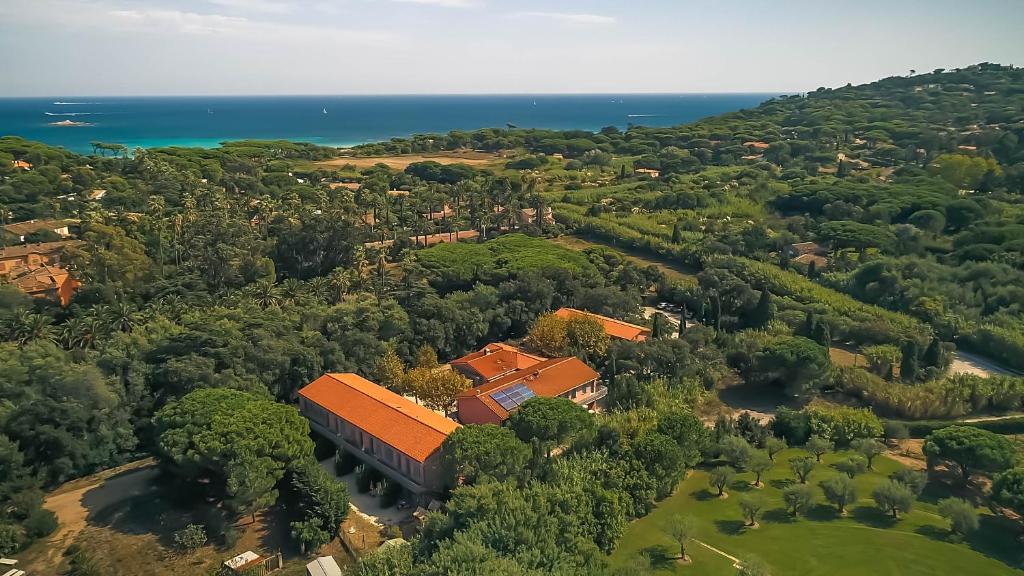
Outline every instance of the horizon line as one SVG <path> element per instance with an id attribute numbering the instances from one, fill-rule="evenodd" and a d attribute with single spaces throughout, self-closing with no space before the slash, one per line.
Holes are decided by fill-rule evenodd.
<path id="1" fill-rule="evenodd" d="M 0 99 L 101 98 L 220 98 L 243 97 L 262 98 L 291 97 L 440 97 L 465 96 L 514 96 L 535 97 L 558 96 L 701 96 L 724 95 L 784 95 L 803 94 L 808 91 L 717 91 L 695 92 L 650 91 L 652 92 L 478 92 L 422 93 L 317 93 L 301 94 L 297 93 L 281 94 L 254 93 L 206 94 L 114 94 L 100 95 L 96 94 L 56 95 L 0 95 Z"/>

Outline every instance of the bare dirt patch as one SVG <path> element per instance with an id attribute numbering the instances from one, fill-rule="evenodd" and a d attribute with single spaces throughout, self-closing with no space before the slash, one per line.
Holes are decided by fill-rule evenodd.
<path id="1" fill-rule="evenodd" d="M 474 166 L 484 165 L 503 160 L 500 156 L 488 153 L 467 151 L 463 152 L 382 156 L 342 156 L 334 159 L 315 163 L 315 165 L 336 168 L 347 165 L 353 165 L 358 169 L 368 168 L 378 164 L 384 164 L 395 170 L 403 170 L 412 163 L 431 161 L 446 165 L 459 163 Z"/>

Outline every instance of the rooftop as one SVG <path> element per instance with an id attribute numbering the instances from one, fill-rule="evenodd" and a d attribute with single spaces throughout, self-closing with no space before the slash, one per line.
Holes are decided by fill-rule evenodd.
<path id="1" fill-rule="evenodd" d="M 651 329 L 645 327 L 632 324 L 619 320 L 592 313 L 571 308 L 562 308 L 554 313 L 561 318 L 569 319 L 573 317 L 588 317 L 596 320 L 601 323 L 606 333 L 611 337 L 629 340 L 640 340 L 644 339 L 651 334 Z"/>
<path id="2" fill-rule="evenodd" d="M 451 362 L 451 366 L 461 365 L 471 370 L 487 381 L 517 370 L 522 370 L 543 361 L 543 357 L 529 354 L 513 346 L 501 343 L 492 343 L 479 350 L 468 354 Z"/>
<path id="3" fill-rule="evenodd" d="M 54 230 L 66 227 L 78 221 L 72 220 L 40 219 L 31 220 L 9 224 L 5 226 L 5 230 L 11 234 L 19 236 L 25 235 L 38 230 Z"/>
<path id="4" fill-rule="evenodd" d="M 533 393 L 528 396 L 557 397 L 587 382 L 598 379 L 599 374 L 576 357 L 565 357 L 545 360 L 526 369 L 512 373 L 477 387 L 460 392 L 459 397 L 466 398 L 478 397 L 492 411 L 503 419 L 508 416 L 509 411 L 493 398 L 494 394 L 523 386 Z"/>
<path id="5" fill-rule="evenodd" d="M 438 449 L 450 433 L 459 427 L 457 423 L 353 373 L 328 373 L 298 391 L 301 396 L 349 422 L 414 459 L 423 462 Z"/>
<path id="6" fill-rule="evenodd" d="M 0 248 L 0 259 L 17 258 L 23 257 L 31 253 L 47 254 L 59 251 L 66 247 L 77 245 L 82 242 L 74 240 L 66 240 L 60 241 L 28 244 L 11 246 L 4 248 Z"/>

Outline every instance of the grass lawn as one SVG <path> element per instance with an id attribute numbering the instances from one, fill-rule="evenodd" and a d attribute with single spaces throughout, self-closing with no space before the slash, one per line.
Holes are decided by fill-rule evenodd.
<path id="1" fill-rule="evenodd" d="M 658 574 L 679 574 L 712 576 L 736 574 L 730 560 L 692 541 L 687 548 L 694 563 L 680 566 L 674 559 L 679 549 L 660 529 L 673 514 L 693 516 L 700 527 L 697 539 L 731 556 L 743 558 L 754 554 L 770 565 L 773 576 L 854 575 L 919 575 L 956 574 L 966 576 L 1024 574 L 1015 568 L 1024 558 L 1024 547 L 1015 539 L 1021 528 L 980 508 L 981 529 L 962 543 L 949 538 L 946 521 L 937 515 L 936 502 L 946 495 L 943 487 L 930 484 L 912 511 L 894 522 L 874 505 L 870 492 L 901 464 L 883 457 L 875 458 L 875 471 L 856 477 L 858 503 L 848 507 L 848 517 L 840 517 L 826 501 L 816 483 L 838 472 L 829 466 L 846 454 L 827 454 L 811 475 L 809 483 L 816 487 L 817 502 L 806 516 L 794 521 L 789 515 L 782 500 L 782 490 L 795 479 L 787 463 L 789 459 L 806 453 L 793 448 L 776 456 L 776 466 L 766 475 L 763 489 L 751 488 L 752 473 L 738 474 L 727 491 L 730 496 L 722 501 L 709 486 L 706 470 L 695 471 L 680 484 L 675 495 L 665 500 L 649 515 L 630 524 L 611 560 L 613 567 L 637 561 L 638 554 L 647 556 Z M 744 494 L 759 489 L 767 503 L 756 530 L 746 529 L 738 504 Z"/>

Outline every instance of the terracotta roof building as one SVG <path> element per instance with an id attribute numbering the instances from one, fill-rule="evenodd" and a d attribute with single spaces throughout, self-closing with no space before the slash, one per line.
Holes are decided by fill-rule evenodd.
<path id="1" fill-rule="evenodd" d="M 20 160 L 14 160 L 12 163 L 13 168 L 16 169 L 29 170 L 32 168 L 32 164 L 26 161 Z"/>
<path id="2" fill-rule="evenodd" d="M 4 248 L 0 248 L 0 275 L 12 274 L 15 269 L 24 267 L 35 268 L 45 264 L 56 264 L 60 262 L 61 254 L 66 247 L 77 245 L 82 242 L 72 240 L 11 246 Z"/>
<path id="3" fill-rule="evenodd" d="M 24 267 L 13 270 L 7 277 L 11 284 L 24 293 L 37 298 L 50 298 L 59 302 L 61 306 L 68 306 L 75 292 L 80 285 L 65 269 L 55 265 L 44 265 L 34 268 Z"/>
<path id="4" fill-rule="evenodd" d="M 516 371 L 528 368 L 545 360 L 545 358 L 529 354 L 513 346 L 501 343 L 492 343 L 479 350 L 452 361 L 450 364 L 452 368 L 458 371 L 478 385 L 488 382 Z"/>
<path id="5" fill-rule="evenodd" d="M 636 174 L 649 176 L 656 179 L 660 177 L 660 170 L 647 168 L 636 168 L 634 171 Z"/>
<path id="6" fill-rule="evenodd" d="M 14 223 L 6 225 L 4 229 L 8 234 L 17 238 L 19 242 L 24 242 L 27 235 L 33 232 L 46 230 L 51 231 L 64 238 L 71 236 L 69 226 L 78 221 L 72 220 L 35 219 L 27 221 Z"/>
<path id="7" fill-rule="evenodd" d="M 555 312 L 555 315 L 565 319 L 576 317 L 588 317 L 597 320 L 603 327 L 606 333 L 609 337 L 618 339 L 634 341 L 642 341 L 651 335 L 651 329 L 592 313 L 579 310 L 572 308 L 561 308 Z"/>
<path id="8" fill-rule="evenodd" d="M 441 447 L 448 435 L 459 427 L 457 423 L 352 373 L 330 373 L 322 376 L 299 391 L 300 412 L 309 419 L 312 429 L 330 439 L 341 448 L 363 460 L 416 494 L 439 492 L 442 488 L 441 473 Z"/>
<path id="9" fill-rule="evenodd" d="M 456 399 L 460 421 L 466 424 L 500 424 L 521 404 L 533 397 L 564 397 L 592 410 L 598 409 L 601 401 L 607 394 L 607 388 L 598 383 L 599 374 L 576 357 L 567 357 L 545 360 L 526 369 L 516 371 L 460 393 Z"/>

